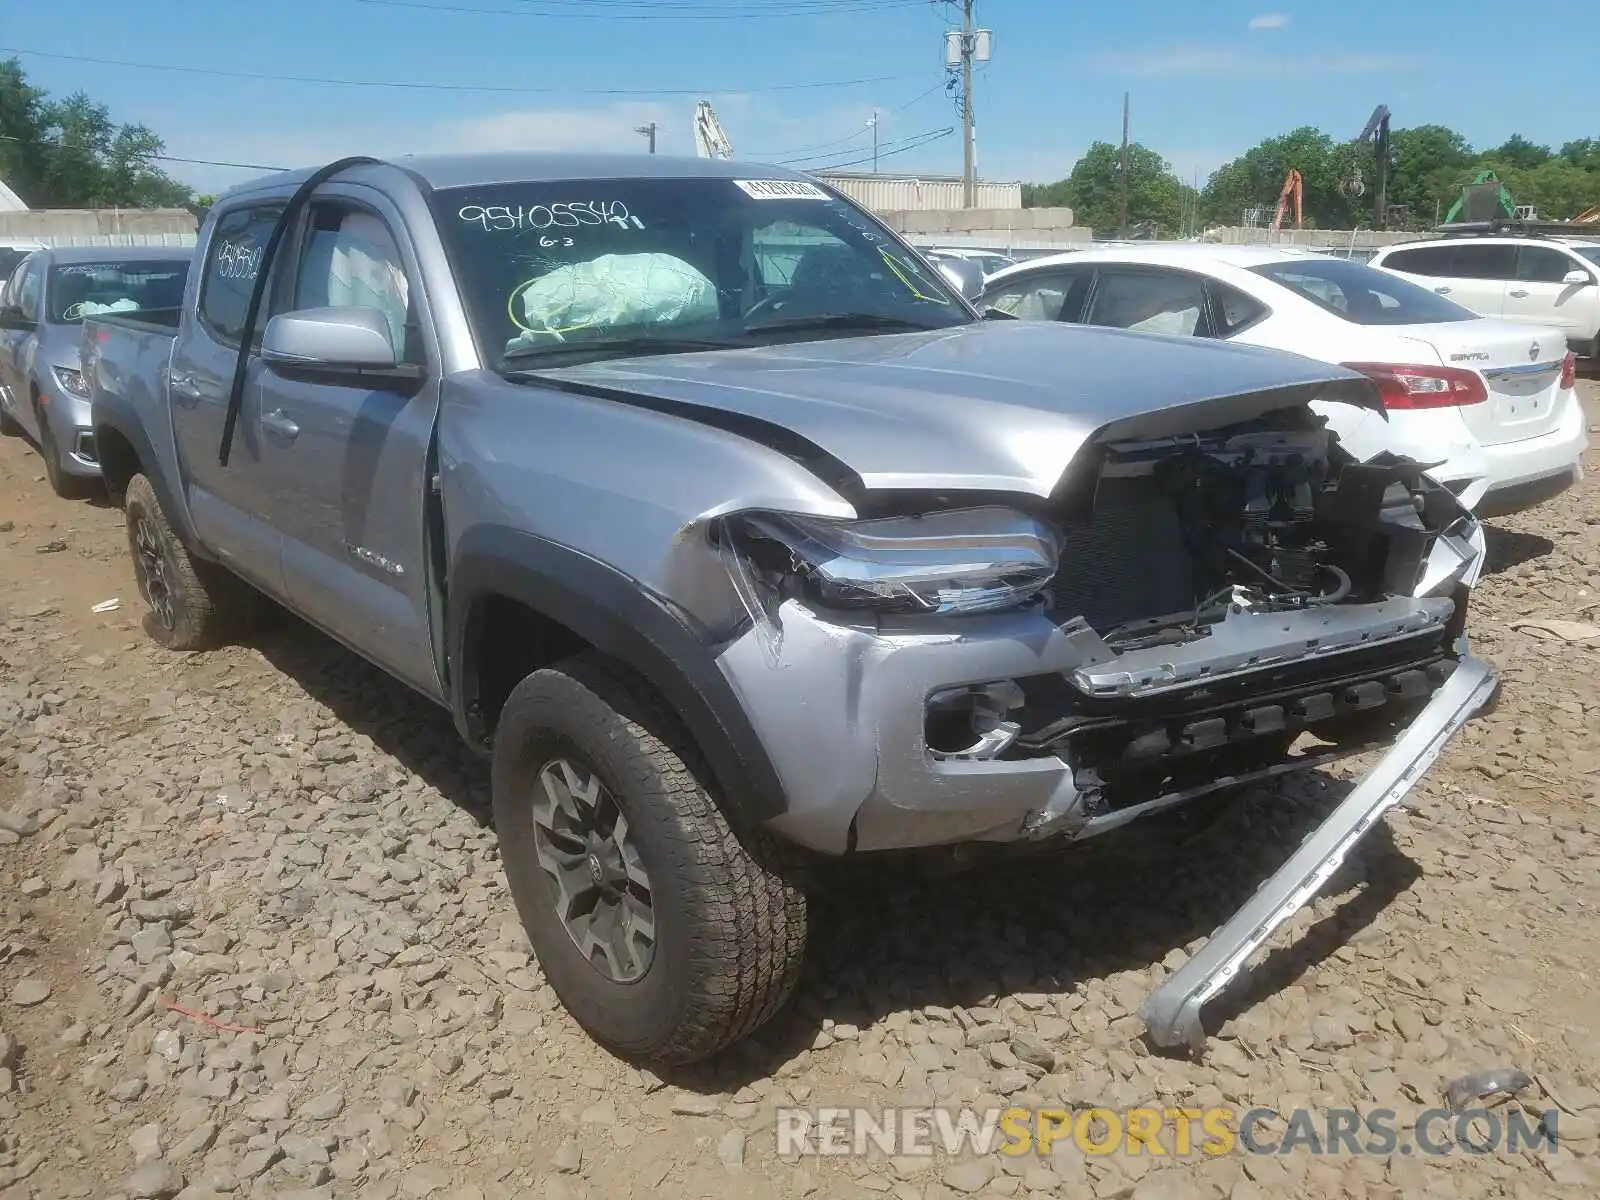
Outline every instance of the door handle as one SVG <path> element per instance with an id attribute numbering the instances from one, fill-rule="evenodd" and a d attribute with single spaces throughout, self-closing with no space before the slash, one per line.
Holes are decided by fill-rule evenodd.
<path id="1" fill-rule="evenodd" d="M 1452 289 L 1448 286 L 1436 286 L 1433 290 L 1438 294 L 1448 294 Z"/>
<path id="2" fill-rule="evenodd" d="M 298 424 L 288 417 L 280 408 L 264 415 L 261 419 L 264 428 L 281 436 L 288 440 L 296 439 L 300 431 Z"/>
<path id="3" fill-rule="evenodd" d="M 1524 298 L 1529 294 L 1526 290 L 1520 289 L 1517 289 L 1509 291 L 1508 295 L 1513 298 Z"/>

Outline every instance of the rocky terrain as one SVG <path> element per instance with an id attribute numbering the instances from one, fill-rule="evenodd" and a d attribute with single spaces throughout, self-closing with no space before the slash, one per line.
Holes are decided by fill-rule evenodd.
<path id="1" fill-rule="evenodd" d="M 841 874 L 819 909 L 806 978 L 792 1011 L 726 1060 L 664 1080 L 600 1052 L 553 1001 L 514 918 L 487 818 L 486 777 L 443 715 L 287 617 L 247 645 L 197 657 L 163 653 L 145 640 L 116 510 L 55 500 L 25 442 L 0 441 L 0 1198 L 89 1197 L 780 1197 L 1129 1196 L 1133 1197 L 1600 1195 L 1600 635 L 1600 475 L 1543 508 L 1498 522 L 1470 633 L 1506 680 L 1501 708 L 1472 726 L 1317 901 L 1282 930 L 1254 975 L 1213 1006 L 1217 1033 L 1201 1058 L 1153 1054 L 1136 1015 L 1145 993 L 1286 857 L 1359 766 L 1251 794 L 1208 824 L 1165 828 L 1014 867 L 943 877 L 907 867 Z M 1049 1157 L 779 1159 L 772 1116 L 777 1105 L 1058 1104 L 1394 1108 L 1403 1118 L 1438 1104 L 1449 1079 L 1494 1065 L 1520 1067 L 1538 1080 L 1521 1098 L 1531 1110 L 1560 1109 L 1561 1153 L 1362 1157 L 1088 1158 L 1068 1147 Z"/>

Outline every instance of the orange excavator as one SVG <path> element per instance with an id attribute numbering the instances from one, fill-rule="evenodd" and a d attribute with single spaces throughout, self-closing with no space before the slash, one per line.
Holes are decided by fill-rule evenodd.
<path id="1" fill-rule="evenodd" d="M 1274 232 L 1281 230 L 1286 213 L 1287 204 L 1291 197 L 1294 203 L 1295 229 L 1302 229 L 1303 187 L 1303 178 L 1296 168 L 1289 168 L 1277 204 L 1276 212 L 1270 228 Z"/>

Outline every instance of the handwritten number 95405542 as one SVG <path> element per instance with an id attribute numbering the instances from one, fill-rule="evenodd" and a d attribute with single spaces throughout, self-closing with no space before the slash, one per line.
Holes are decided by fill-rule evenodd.
<path id="1" fill-rule="evenodd" d="M 478 226 L 488 232 L 541 232 L 557 228 L 570 229 L 611 225 L 623 230 L 644 229 L 644 222 L 630 213 L 624 202 L 611 200 L 589 200 L 527 205 L 464 205 L 458 212 L 458 220 Z M 556 243 L 540 243 L 549 246 Z"/>

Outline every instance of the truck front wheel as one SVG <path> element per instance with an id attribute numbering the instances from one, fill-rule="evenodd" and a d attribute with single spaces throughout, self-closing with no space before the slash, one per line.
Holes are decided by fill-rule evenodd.
<path id="1" fill-rule="evenodd" d="M 568 1011 L 595 1039 L 625 1057 L 666 1065 L 698 1061 L 750 1034 L 779 1010 L 794 988 L 804 951 L 807 918 L 804 894 L 761 850 L 741 843 L 701 781 L 704 767 L 677 723 L 646 683 L 600 655 L 585 653 L 529 675 L 511 693 L 498 722 L 492 768 L 493 807 L 503 863 L 519 913 L 545 976 Z"/>
<path id="2" fill-rule="evenodd" d="M 153 488 L 146 476 L 137 473 L 127 483 L 124 504 L 128 541 L 138 587 L 150 610 L 145 630 L 162 646 L 175 650 L 198 650 L 217 646 L 242 629 L 255 605 L 248 586 L 215 564 L 193 559 L 166 519 Z"/>

